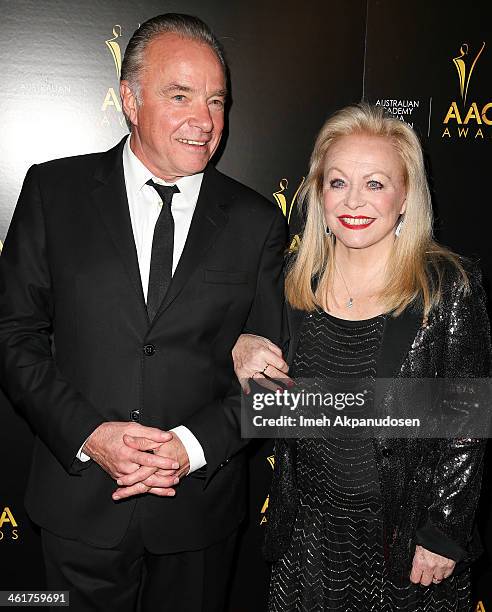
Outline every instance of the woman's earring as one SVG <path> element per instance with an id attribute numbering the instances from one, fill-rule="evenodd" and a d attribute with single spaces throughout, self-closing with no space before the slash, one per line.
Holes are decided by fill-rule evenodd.
<path id="1" fill-rule="evenodd" d="M 395 236 L 398 237 L 400 236 L 403 224 L 404 224 L 404 215 L 400 215 L 400 217 L 395 229 Z"/>
<path id="2" fill-rule="evenodd" d="M 331 230 L 328 225 L 326 228 L 326 232 L 327 236 L 331 236 L 330 237 L 333 235 Z"/>

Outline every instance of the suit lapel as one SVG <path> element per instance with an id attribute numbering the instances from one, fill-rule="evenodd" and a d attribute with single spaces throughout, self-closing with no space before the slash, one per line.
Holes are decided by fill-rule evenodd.
<path id="1" fill-rule="evenodd" d="M 208 166 L 205 172 L 200 192 L 184 248 L 168 291 L 152 323 L 162 314 L 177 297 L 197 267 L 201 262 L 206 252 L 216 240 L 218 235 L 226 224 L 228 217 L 224 210 L 227 204 L 221 175 L 212 166 Z"/>
<path id="2" fill-rule="evenodd" d="M 123 139 L 118 145 L 106 153 L 103 163 L 98 170 L 95 177 L 99 184 L 92 193 L 93 202 L 122 261 L 131 283 L 145 313 L 146 309 L 142 287 L 136 250 L 130 216 L 123 169 L 123 162 L 122 158 L 123 148 L 126 139 Z"/>

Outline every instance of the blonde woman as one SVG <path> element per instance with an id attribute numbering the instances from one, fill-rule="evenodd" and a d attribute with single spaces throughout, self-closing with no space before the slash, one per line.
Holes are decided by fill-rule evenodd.
<path id="1" fill-rule="evenodd" d="M 363 104 L 342 109 L 329 119 L 318 134 L 302 199 L 305 226 L 299 250 L 288 261 L 285 284 L 290 336 L 287 360 L 292 377 L 340 378 L 439 377 L 490 377 L 491 355 L 489 328 L 479 272 L 433 240 L 431 202 L 420 143 L 414 131 L 404 123 L 384 115 L 380 109 Z M 478 553 L 473 537 L 473 517 L 479 493 L 484 445 L 479 439 L 344 439 L 315 439 L 277 440 L 265 550 L 273 565 L 269 604 L 270 612 L 307 611 L 470 611 L 469 564 Z M 279 349 L 263 338 L 242 335 L 233 352 L 239 377 L 282 377 L 287 369 Z"/>

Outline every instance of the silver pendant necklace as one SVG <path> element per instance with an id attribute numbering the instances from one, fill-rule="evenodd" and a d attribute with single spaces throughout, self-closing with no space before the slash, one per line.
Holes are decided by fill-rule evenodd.
<path id="1" fill-rule="evenodd" d="M 344 278 L 335 261 L 335 268 L 342 280 L 346 290 L 348 298 L 346 305 L 347 308 L 352 308 L 354 303 L 354 300 L 349 290 L 346 282 Z"/>
<path id="2" fill-rule="evenodd" d="M 348 298 L 345 304 L 346 308 L 351 309 L 354 305 L 355 300 L 346 282 L 344 277 L 339 268 L 335 259 L 335 269 L 338 274 L 342 280 L 346 290 Z M 382 268 L 380 268 L 371 278 L 367 286 L 370 286 L 377 277 L 381 274 Z M 366 301 L 372 297 L 370 296 L 366 296 Z"/>

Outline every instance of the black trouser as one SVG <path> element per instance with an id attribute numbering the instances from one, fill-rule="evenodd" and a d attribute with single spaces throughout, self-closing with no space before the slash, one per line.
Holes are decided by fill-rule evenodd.
<path id="1" fill-rule="evenodd" d="M 170 554 L 156 555 L 146 551 L 141 535 L 137 507 L 126 535 L 119 545 L 111 549 L 97 548 L 77 541 L 64 539 L 42 529 L 42 542 L 46 569 L 48 589 L 70 591 L 70 612 L 100 611 L 105 612 L 223 612 L 237 535 L 237 531 L 223 540 L 203 550 Z"/>

